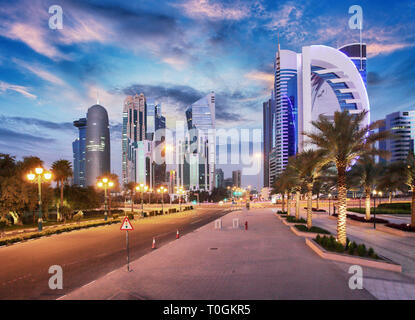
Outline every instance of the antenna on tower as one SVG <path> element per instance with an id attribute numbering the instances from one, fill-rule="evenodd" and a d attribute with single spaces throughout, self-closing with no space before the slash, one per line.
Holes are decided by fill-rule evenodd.
<path id="1" fill-rule="evenodd" d="M 279 32 L 278 30 L 277 38 L 278 48 L 278 52 L 280 52 L 280 45 L 279 36 Z"/>
<path id="2" fill-rule="evenodd" d="M 99 92 L 97 89 L 97 105 L 99 105 Z"/>

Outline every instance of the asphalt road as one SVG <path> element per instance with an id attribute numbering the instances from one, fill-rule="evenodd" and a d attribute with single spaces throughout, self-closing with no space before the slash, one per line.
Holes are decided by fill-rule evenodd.
<path id="1" fill-rule="evenodd" d="M 120 224 L 81 230 L 42 238 L 0 248 L 0 299 L 55 299 L 75 289 L 88 284 L 100 277 L 126 264 L 126 246 L 125 231 L 119 231 Z M 152 239 L 156 236 L 156 245 L 159 247 L 175 240 L 177 228 L 182 236 L 208 223 L 229 212 L 229 209 L 209 208 L 201 208 L 195 211 L 156 217 L 133 222 L 134 230 L 129 232 L 130 252 L 130 262 L 151 251 Z M 49 290 L 48 281 L 52 275 L 48 273 L 49 267 L 53 265 L 60 265 L 63 270 L 63 290 Z"/>

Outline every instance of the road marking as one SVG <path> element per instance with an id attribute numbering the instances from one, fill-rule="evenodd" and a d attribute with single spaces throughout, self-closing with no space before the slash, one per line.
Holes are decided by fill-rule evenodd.
<path id="1" fill-rule="evenodd" d="M 195 224 L 203 220 L 204 219 L 199 219 L 195 221 L 190 224 Z"/>
<path id="2" fill-rule="evenodd" d="M 65 297 L 67 296 L 65 295 L 64 295 L 60 297 L 55 300 L 60 300 L 64 298 Z"/>

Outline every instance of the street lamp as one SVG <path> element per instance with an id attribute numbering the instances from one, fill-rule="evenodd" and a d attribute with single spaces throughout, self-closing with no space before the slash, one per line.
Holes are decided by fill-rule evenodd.
<path id="1" fill-rule="evenodd" d="M 153 193 L 153 189 L 151 187 L 148 191 L 149 199 L 148 203 L 150 204 L 151 202 L 151 194 Z"/>
<path id="2" fill-rule="evenodd" d="M 164 215 L 164 193 L 168 191 L 164 186 L 161 186 L 161 187 L 157 189 L 157 192 L 161 194 L 162 202 L 162 211 Z"/>
<path id="3" fill-rule="evenodd" d="M 104 201 L 104 207 L 105 211 L 104 216 L 104 220 L 107 221 L 108 217 L 108 209 L 107 190 L 108 188 L 112 188 L 114 185 L 114 183 L 107 178 L 105 177 L 100 180 L 102 181 L 98 181 L 97 186 L 100 188 L 104 188 L 104 196 L 105 194 Z"/>
<path id="4" fill-rule="evenodd" d="M 145 192 L 148 190 L 148 186 L 143 184 L 144 183 L 142 183 L 137 186 L 136 185 L 136 190 L 140 192 L 141 192 L 141 205 L 142 209 L 141 216 L 144 217 L 143 203 L 143 199 L 144 193 Z"/>
<path id="5" fill-rule="evenodd" d="M 332 197 L 331 193 L 328 194 L 329 202 L 329 215 L 331 215 L 331 197 Z"/>
<path id="6" fill-rule="evenodd" d="M 180 213 L 182 211 L 181 208 L 181 195 L 187 194 L 186 193 L 186 192 L 183 188 L 183 186 L 178 187 L 180 188 L 176 187 L 178 196 L 179 196 L 179 209 Z"/>
<path id="7" fill-rule="evenodd" d="M 36 168 L 35 169 L 35 173 L 30 172 L 27 176 L 28 180 L 34 182 L 37 178 L 38 188 L 38 202 L 39 206 L 38 219 L 38 231 L 42 231 L 42 221 L 43 223 L 42 216 L 43 216 L 42 209 L 42 205 L 41 190 L 42 182 L 46 182 L 52 179 L 52 174 L 49 172 L 44 172 L 44 169 L 40 167 Z"/>
<path id="8" fill-rule="evenodd" d="M 374 229 L 376 229 L 376 197 L 377 191 L 375 190 L 373 190 L 374 207 L 374 212 L 373 210 L 374 216 Z"/>

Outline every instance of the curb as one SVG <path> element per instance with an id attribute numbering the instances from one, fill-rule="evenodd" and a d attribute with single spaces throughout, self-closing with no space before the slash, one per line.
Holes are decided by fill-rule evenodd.
<path id="1" fill-rule="evenodd" d="M 393 228 L 387 226 L 382 224 L 380 224 L 376 226 L 376 229 L 383 232 L 395 235 L 406 238 L 415 238 L 415 232 L 408 232 Z"/>
<path id="2" fill-rule="evenodd" d="M 402 273 L 402 265 L 392 262 L 383 262 L 370 259 L 366 258 L 362 258 L 354 256 L 350 256 L 343 254 L 337 253 L 333 253 L 326 250 L 319 245 L 314 241 L 309 239 L 305 239 L 306 245 L 312 249 L 319 256 L 324 259 L 346 263 L 354 265 L 364 266 L 379 269 Z"/>
<path id="3" fill-rule="evenodd" d="M 327 237 L 327 234 L 316 233 L 306 232 L 299 231 L 295 226 L 291 226 L 290 229 L 292 232 L 298 236 L 304 237 L 307 238 L 314 238 L 318 235 L 322 236 L 326 235 Z"/>

